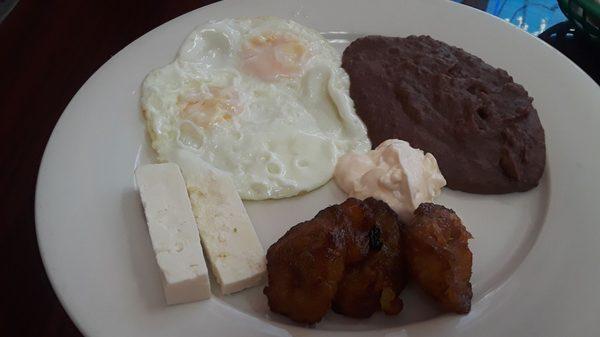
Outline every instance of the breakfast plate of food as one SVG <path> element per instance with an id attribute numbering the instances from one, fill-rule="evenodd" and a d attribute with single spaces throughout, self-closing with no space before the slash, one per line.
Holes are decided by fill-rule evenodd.
<path id="1" fill-rule="evenodd" d="M 66 108 L 49 140 L 39 173 L 36 195 L 36 221 L 39 246 L 50 280 L 65 309 L 85 335 L 96 336 L 588 336 L 600 330 L 600 291 L 598 207 L 594 207 L 598 189 L 600 106 L 599 86 L 565 57 L 532 36 L 486 14 L 447 1 L 271 0 L 247 1 L 226 0 L 183 15 L 147 33 L 114 56 L 89 79 Z"/>

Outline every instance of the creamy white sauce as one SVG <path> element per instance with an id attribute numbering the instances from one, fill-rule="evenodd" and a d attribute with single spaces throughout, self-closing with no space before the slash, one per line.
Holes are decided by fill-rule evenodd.
<path id="1" fill-rule="evenodd" d="M 352 197 L 363 199 L 370 197 L 384 201 L 397 212 L 401 219 L 406 222 L 412 218 L 413 211 L 423 202 L 430 202 L 440 194 L 442 187 L 447 184 L 439 169 L 436 160 L 433 155 L 411 147 L 406 141 L 391 139 L 380 144 L 376 149 L 364 154 L 360 153 L 348 153 L 339 158 L 334 174 L 334 178 L 339 187 Z"/>

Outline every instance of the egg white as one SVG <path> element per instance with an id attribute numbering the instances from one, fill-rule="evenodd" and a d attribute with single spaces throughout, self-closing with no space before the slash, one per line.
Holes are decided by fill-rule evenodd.
<path id="1" fill-rule="evenodd" d="M 231 176 L 242 198 L 257 200 L 288 197 L 317 188 L 331 179 L 337 158 L 349 151 L 364 152 L 370 149 L 365 126 L 355 113 L 349 94 L 349 78 L 341 66 L 340 56 L 319 33 L 292 21 L 271 17 L 230 19 L 211 22 L 197 28 L 187 37 L 174 62 L 150 73 L 143 82 L 141 102 L 153 146 L 161 161 L 182 162 L 182 151 L 186 157 L 192 156 Z M 185 164 L 181 169 L 194 170 L 193 165 Z"/>

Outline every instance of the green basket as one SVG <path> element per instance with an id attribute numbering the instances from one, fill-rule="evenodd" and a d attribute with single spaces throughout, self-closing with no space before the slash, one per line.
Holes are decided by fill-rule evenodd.
<path id="1" fill-rule="evenodd" d="M 558 0 L 558 3 L 561 9 L 564 13 L 575 25 L 578 29 L 586 33 L 590 38 L 596 42 L 600 42 L 600 0 Z"/>

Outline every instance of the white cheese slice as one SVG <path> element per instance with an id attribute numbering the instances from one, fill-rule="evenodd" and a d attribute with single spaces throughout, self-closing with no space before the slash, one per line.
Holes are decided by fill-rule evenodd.
<path id="1" fill-rule="evenodd" d="M 153 247 L 162 275 L 164 293 L 168 304 L 184 303 L 206 299 L 210 297 L 210 288 L 208 272 L 197 228 L 183 178 L 179 168 L 175 163 L 143 165 L 135 171 L 136 182 L 139 188 Z"/>
<path id="2" fill-rule="evenodd" d="M 230 294 L 262 283 L 265 277 L 266 269 L 265 253 L 232 180 L 228 175 L 213 169 L 185 151 L 180 151 L 176 154 L 184 175 L 190 199 L 204 248 L 209 260 L 213 274 L 223 294 Z"/>

